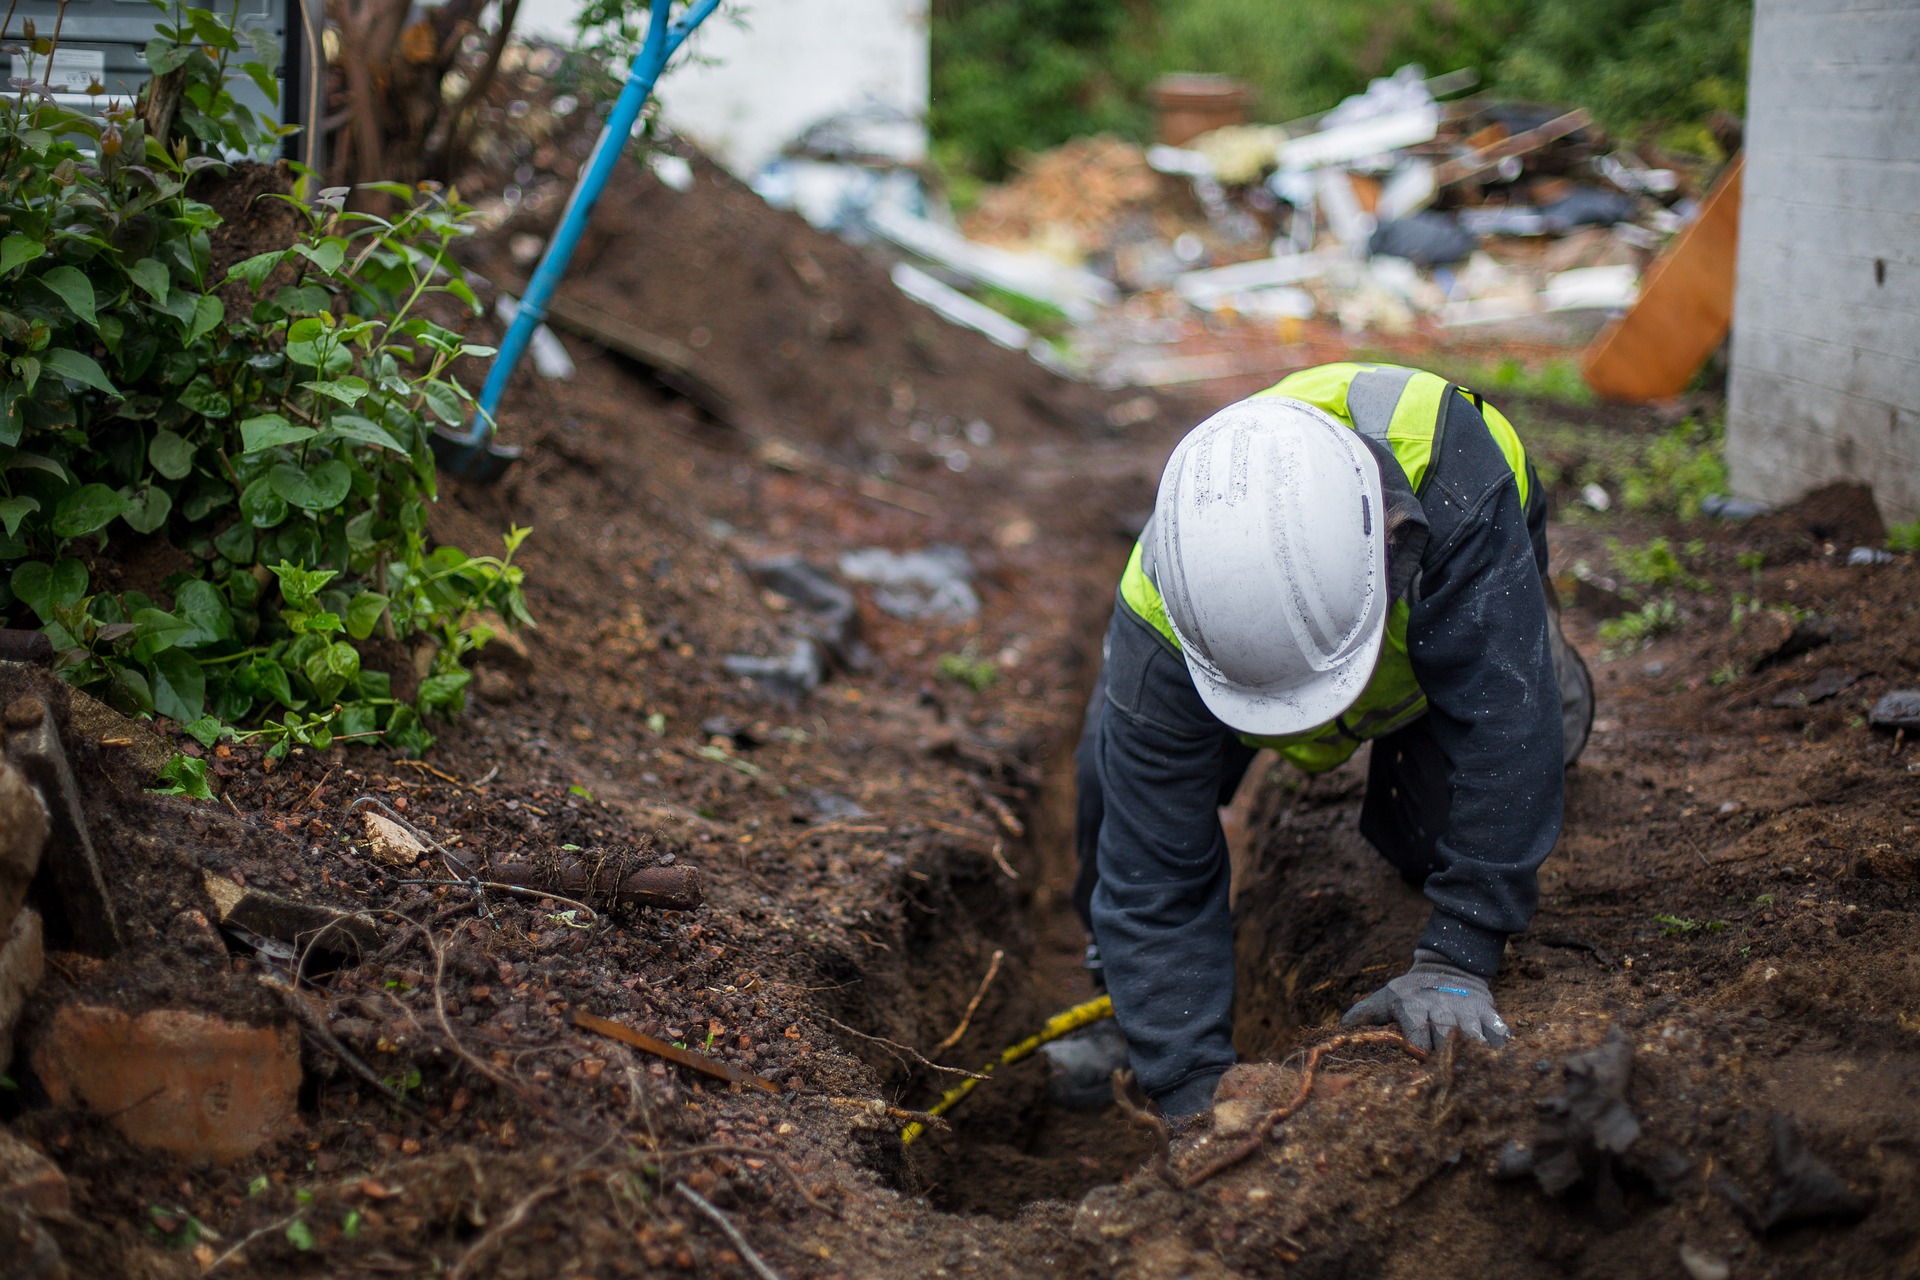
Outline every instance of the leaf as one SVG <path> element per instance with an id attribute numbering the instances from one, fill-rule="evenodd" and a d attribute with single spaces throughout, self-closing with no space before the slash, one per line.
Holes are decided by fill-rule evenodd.
<path id="1" fill-rule="evenodd" d="M 284 521 L 288 514 L 288 504 L 272 490 L 268 478 L 263 476 L 246 486 L 240 497 L 239 506 L 242 514 L 255 529 L 273 528 Z"/>
<path id="2" fill-rule="evenodd" d="M 173 647 L 179 639 L 195 630 L 194 623 L 158 609 L 149 608 L 136 611 L 132 620 L 134 633 L 149 655 L 156 655 Z"/>
<path id="3" fill-rule="evenodd" d="M 224 20 L 209 10 L 190 7 L 185 10 L 185 15 L 191 24 L 195 34 L 203 44 L 227 51 L 238 52 L 240 47 L 234 31 Z"/>
<path id="4" fill-rule="evenodd" d="M 320 463 L 309 471 L 291 463 L 279 463 L 267 475 L 275 493 L 293 506 L 312 511 L 328 510 L 339 505 L 349 492 L 351 484 L 351 474 L 344 464 L 335 459 Z"/>
<path id="5" fill-rule="evenodd" d="M 304 257 L 322 273 L 330 275 L 337 271 L 344 262 L 345 250 L 343 242 L 330 236 L 315 245 L 296 245 L 293 250 Z"/>
<path id="6" fill-rule="evenodd" d="M 228 396 L 219 390 L 208 375 L 202 373 L 194 378 L 180 393 L 178 400 L 181 405 L 210 419 L 224 419 L 232 412 L 232 405 Z"/>
<path id="7" fill-rule="evenodd" d="M 433 414 L 448 426 L 461 426 L 464 421 L 463 405 L 458 393 L 443 380 L 433 379 L 421 384 L 419 388 Z"/>
<path id="8" fill-rule="evenodd" d="M 212 716 L 204 716 L 199 719 L 182 726 L 184 731 L 198 741 L 204 747 L 212 748 L 221 739 L 223 726 L 217 718 Z M 264 1176 L 255 1181 L 265 1183 Z M 249 1193 L 253 1194 L 253 1188 L 250 1183 Z"/>
<path id="9" fill-rule="evenodd" d="M 207 761 L 176 752 L 162 768 L 156 780 L 159 785 L 149 789 L 152 794 L 165 795 L 183 795 L 194 800 L 211 801 L 216 798 L 207 779 L 208 767 Z M 193 723 L 211 722 L 217 727 L 219 722 L 208 716 Z"/>
<path id="10" fill-rule="evenodd" d="M 285 669 L 269 658 L 261 657 L 253 660 L 241 676 L 242 686 L 272 699 L 283 707 L 290 708 L 297 705 L 292 693 L 289 677 Z"/>
<path id="11" fill-rule="evenodd" d="M 237 565 L 247 564 L 253 559 L 255 548 L 255 539 L 252 525 L 245 520 L 234 523 L 214 537 L 213 544 L 217 554 Z"/>
<path id="12" fill-rule="evenodd" d="M 356 679 L 360 670 L 360 655 L 353 645 L 345 642 L 334 642 L 325 651 L 327 667 L 332 674 L 349 683 Z"/>
<path id="13" fill-rule="evenodd" d="M 371 388 L 365 380 L 356 376 L 348 375 L 331 379 L 300 383 L 301 387 L 332 398 L 351 407 L 370 392 Z"/>
<path id="14" fill-rule="evenodd" d="M 322 438 L 337 437 L 357 443 L 381 448 L 400 453 L 408 452 L 389 432 L 369 419 L 355 414 L 337 413 L 331 418 L 328 430 Z"/>
<path id="15" fill-rule="evenodd" d="M 196 302 L 191 325 L 185 339 L 186 343 L 190 344 L 219 326 L 224 319 L 224 306 L 218 298 L 212 295 L 201 295 Z"/>
<path id="16" fill-rule="evenodd" d="M 294 424 L 281 414 L 264 414 L 242 421 L 241 428 L 244 454 L 251 454 L 272 447 L 304 441 L 318 434 L 313 428 Z"/>
<path id="17" fill-rule="evenodd" d="M 38 499 L 28 496 L 16 496 L 0 501 L 0 524 L 4 524 L 6 533 L 10 538 L 17 532 L 20 522 L 28 515 L 41 509 Z"/>
<path id="18" fill-rule="evenodd" d="M 181 648 L 234 639 L 235 633 L 231 613 L 219 589 L 206 579 L 194 579 L 182 584 L 175 594 L 175 613 L 192 623 L 193 631 L 176 642 Z"/>
<path id="19" fill-rule="evenodd" d="M 68 607 L 76 604 L 85 596 L 89 581 L 88 569 L 81 561 L 71 558 L 63 558 L 54 563 L 51 573 L 51 603 L 57 607 Z"/>
<path id="20" fill-rule="evenodd" d="M 282 250 L 254 255 L 235 264 L 228 269 L 227 281 L 243 280 L 257 293 L 286 256 L 286 251 Z"/>
<path id="21" fill-rule="evenodd" d="M 280 85 L 266 65 L 259 62 L 246 62 L 241 68 L 252 80 L 261 93 L 273 106 L 278 107 L 280 103 Z"/>
<path id="22" fill-rule="evenodd" d="M 347 608 L 345 623 L 347 633 L 356 640 L 365 640 L 371 635 L 389 604 L 389 598 L 384 594 L 367 590 L 353 597 Z"/>
<path id="23" fill-rule="evenodd" d="M 167 479 L 178 480 L 185 478 L 191 472 L 195 448 L 175 432 L 163 428 L 157 431 L 148 449 L 148 461 L 155 471 Z"/>
<path id="24" fill-rule="evenodd" d="M 171 287 L 170 274 L 165 266 L 154 258 L 143 258 L 128 269 L 129 277 L 158 303 L 166 303 Z"/>
<path id="25" fill-rule="evenodd" d="M 50 348 L 41 356 L 45 367 L 63 378 L 117 397 L 120 393 L 107 378 L 97 362 L 91 357 L 67 348 Z"/>
<path id="26" fill-rule="evenodd" d="M 315 1242 L 314 1232 L 303 1219 L 296 1218 L 287 1226 L 285 1234 L 287 1241 L 298 1251 L 305 1252 L 313 1249 Z"/>
<path id="27" fill-rule="evenodd" d="M 155 77 L 165 75 L 184 65 L 194 51 L 194 46 L 176 45 L 163 38 L 157 37 L 148 41 L 144 51 L 145 58 Z"/>
<path id="28" fill-rule="evenodd" d="M 443 709 L 457 706 L 463 690 L 472 678 L 467 671 L 428 677 L 420 683 L 417 701 L 423 710 Z"/>
<path id="29" fill-rule="evenodd" d="M 43 623 L 52 620 L 53 571 L 51 566 L 39 561 L 28 561 L 15 567 L 9 583 L 13 596 L 30 607 Z"/>
<path id="30" fill-rule="evenodd" d="M 42 455 L 22 452 L 15 454 L 6 460 L 5 469 L 9 470 L 26 469 L 42 471 L 52 475 L 64 481 L 69 478 L 68 473 L 57 461 Z"/>
<path id="31" fill-rule="evenodd" d="M 44 255 L 47 251 L 45 245 L 23 234 L 15 233 L 0 239 L 0 274 L 5 274 L 20 264 L 32 261 Z"/>
<path id="32" fill-rule="evenodd" d="M 118 493 L 104 484 L 93 483 L 83 486 L 68 495 L 58 505 L 50 522 L 51 532 L 63 539 L 76 538 L 99 530 L 128 509 L 127 501 Z"/>
<path id="33" fill-rule="evenodd" d="M 204 713 L 205 678 L 198 661 L 191 655 L 174 647 L 157 654 L 147 666 L 152 682 L 154 709 L 157 714 L 184 723 L 199 720 Z"/>
<path id="34" fill-rule="evenodd" d="M 98 328 L 95 292 L 92 283 L 86 275 L 73 266 L 61 265 L 50 270 L 40 277 L 40 282 L 56 294 L 75 315 L 92 327 Z"/>
<path id="35" fill-rule="evenodd" d="M 168 491 L 158 485 L 143 484 L 122 490 L 121 495 L 127 505 L 121 516 L 129 527 L 142 534 L 152 534 L 164 524 L 172 508 L 172 499 Z"/>

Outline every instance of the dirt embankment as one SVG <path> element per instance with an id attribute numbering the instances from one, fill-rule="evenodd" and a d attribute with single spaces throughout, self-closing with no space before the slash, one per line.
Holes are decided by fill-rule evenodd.
<path id="1" fill-rule="evenodd" d="M 1920 882 L 1911 754 L 1859 724 L 1861 701 L 1919 676 L 1913 562 L 1849 569 L 1806 529 L 1557 525 L 1556 557 L 1605 563 L 1604 536 L 1702 538 L 1672 635 L 1601 665 L 1598 735 L 1570 782 L 1567 829 L 1498 991 L 1517 1041 L 1499 1055 L 1466 1048 L 1420 1064 L 1381 1044 L 1335 1051 L 1277 1137 L 1245 1143 L 1252 1121 L 1300 1092 L 1298 1048 L 1325 1040 L 1336 1012 L 1402 964 L 1422 907 L 1353 836 L 1358 766 L 1302 786 L 1275 769 L 1248 783 L 1238 894 L 1243 1052 L 1291 1062 L 1241 1067 L 1211 1132 L 1171 1152 L 1115 1114 L 1050 1111 L 1035 1064 L 984 1087 L 938 1132 L 903 1152 L 890 1106 L 923 1108 L 954 1078 L 919 1061 L 970 1067 L 1087 992 L 1069 914 L 1064 767 L 1120 561 L 1166 449 L 1197 404 L 1117 436 L 1101 427 L 1105 401 L 909 308 L 863 256 L 765 208 L 702 165 L 691 193 L 636 178 L 582 261 L 576 294 L 691 353 L 697 375 L 742 412 L 730 427 L 645 371 L 574 340 L 575 381 L 518 383 L 505 416 L 530 453 L 499 488 L 449 491 L 434 516 L 437 535 L 478 551 L 510 521 L 535 527 L 525 553 L 540 630 L 482 655 L 475 708 L 423 763 L 355 751 L 297 754 L 273 771 L 244 745 L 213 761 L 224 795 L 215 807 L 149 797 L 117 747 L 77 747 L 128 946 L 105 961 L 56 952 L 22 1037 L 37 1044 L 63 1007 L 172 1008 L 303 1030 L 295 1118 L 255 1152 L 229 1164 L 152 1154 L 126 1140 L 124 1117 L 53 1106 L 28 1053 L 7 1123 L 63 1169 L 73 1213 L 45 1220 L 76 1275 L 191 1275 L 216 1262 L 237 1274 L 748 1275 L 750 1263 L 697 1197 L 782 1276 L 1897 1275 L 1913 1273 L 1920 958 L 1910 925 Z M 983 608 L 974 620 L 902 620 L 856 590 L 859 642 L 823 686 L 797 702 L 725 673 L 726 654 L 780 655 L 812 624 L 751 567 L 788 551 L 828 568 L 847 549 L 964 546 Z M 347 805 L 371 794 L 464 857 L 699 866 L 707 905 L 688 913 L 596 911 L 471 887 L 440 857 L 381 862 Z M 381 935 L 289 997 L 261 980 L 287 957 L 215 920 L 207 873 L 280 895 L 356 908 Z M 574 1025 L 579 1012 L 612 1019 L 768 1079 L 776 1092 L 724 1085 Z M 1597 656 L 1596 615 L 1574 609 L 1573 637 Z M 482 257 L 501 264 L 511 222 Z"/>

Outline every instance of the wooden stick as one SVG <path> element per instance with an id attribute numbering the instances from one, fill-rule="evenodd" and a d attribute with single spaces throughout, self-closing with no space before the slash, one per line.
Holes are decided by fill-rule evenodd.
<path id="1" fill-rule="evenodd" d="M 784 1092 L 770 1080 L 704 1054 L 680 1048 L 619 1023 L 577 1010 L 574 1019 L 576 1026 L 620 1041 L 633 1047 L 715 1078 L 752 1087 L 776 1095 Z"/>

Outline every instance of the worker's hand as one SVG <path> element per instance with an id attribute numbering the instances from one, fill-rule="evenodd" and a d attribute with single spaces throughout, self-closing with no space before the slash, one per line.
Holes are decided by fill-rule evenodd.
<path id="1" fill-rule="evenodd" d="M 1496 1011 L 1486 982 L 1448 962 L 1439 952 L 1416 950 L 1415 962 L 1408 972 L 1354 1005 L 1341 1020 L 1343 1026 L 1374 1025 L 1397 1021 L 1407 1041 L 1418 1050 L 1431 1051 L 1455 1029 L 1472 1040 L 1498 1047 L 1506 1042 L 1510 1031 Z"/>

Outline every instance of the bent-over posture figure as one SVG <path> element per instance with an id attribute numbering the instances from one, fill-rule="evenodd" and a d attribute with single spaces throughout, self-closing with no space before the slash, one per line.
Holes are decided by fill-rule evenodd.
<path id="1" fill-rule="evenodd" d="M 1169 1117 L 1203 1111 L 1234 1056 L 1231 1031 L 1233 972 L 1228 853 L 1219 818 L 1258 750 L 1268 747 L 1309 774 L 1330 770 L 1373 741 L 1360 831 L 1433 905 L 1408 971 L 1348 1011 L 1347 1024 L 1397 1022 L 1415 1045 L 1428 1046 L 1451 1029 L 1496 1045 L 1508 1034 L 1489 994 L 1508 936 L 1526 927 L 1537 905 L 1537 871 L 1561 829 L 1564 769 L 1580 754 L 1592 719 L 1592 689 L 1585 667 L 1562 638 L 1548 575 L 1544 494 L 1512 425 L 1477 396 L 1425 371 L 1349 363 L 1307 369 L 1201 423 L 1178 445 L 1161 478 L 1155 509 L 1123 576 L 1077 761 L 1079 882 L 1075 893 L 1139 1083 Z"/>

